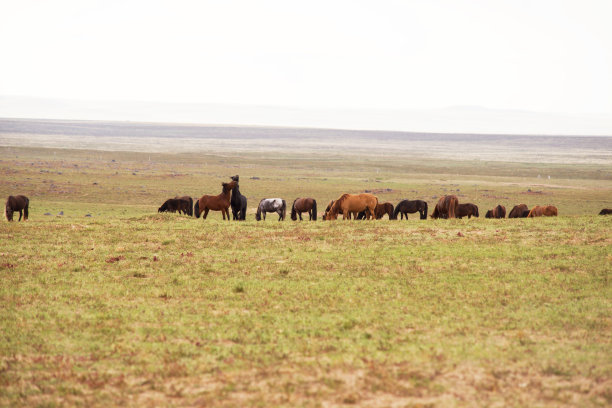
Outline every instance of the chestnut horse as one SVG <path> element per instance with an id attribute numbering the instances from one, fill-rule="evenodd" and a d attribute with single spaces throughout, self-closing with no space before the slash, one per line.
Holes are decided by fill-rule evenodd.
<path id="1" fill-rule="evenodd" d="M 457 210 L 458 202 L 457 196 L 453 195 L 448 195 L 440 198 L 434 209 L 433 214 L 432 212 L 431 217 L 435 219 L 440 218 L 455 218 Z"/>
<path id="2" fill-rule="evenodd" d="M 501 205 L 497 205 L 493 210 L 490 210 L 486 212 L 485 218 L 494 218 L 498 219 L 501 218 L 505 218 L 506 212 L 506 211 L 505 207 Z"/>
<path id="3" fill-rule="evenodd" d="M 13 213 L 18 210 L 20 215 L 18 221 L 21 221 L 22 217 L 24 221 L 28 219 L 29 200 L 26 196 L 20 195 L 15 196 L 9 196 L 6 202 L 5 209 L 5 215 L 8 221 L 13 221 Z"/>
<path id="4" fill-rule="evenodd" d="M 388 202 L 384 203 L 380 203 L 376 205 L 375 212 L 375 217 L 377 220 L 382 219 L 384 215 L 388 215 L 390 221 L 396 219 L 394 216 L 394 206 Z M 367 218 L 367 211 L 363 211 L 358 214 L 357 219 L 360 220 Z"/>
<path id="5" fill-rule="evenodd" d="M 528 217 L 551 216 L 556 216 L 558 215 L 558 211 L 556 207 L 554 206 L 548 205 L 550 206 L 537 206 L 533 207 L 531 211 L 529 212 Z"/>
<path id="6" fill-rule="evenodd" d="M 394 214 L 394 219 L 398 219 L 398 214 L 400 214 L 400 219 L 406 218 L 408 221 L 408 213 L 415 213 L 418 211 L 422 220 L 427 219 L 428 206 L 426 201 L 420 200 L 403 200 L 395 207 Z"/>
<path id="7" fill-rule="evenodd" d="M 508 218 L 523 218 L 527 217 L 529 213 L 529 209 L 526 204 L 520 204 L 513 207 L 508 216 Z"/>
<path id="8" fill-rule="evenodd" d="M 463 204 L 458 204 L 456 213 L 456 217 L 460 219 L 465 216 L 467 216 L 469 220 L 472 216 L 476 217 L 479 217 L 479 213 L 478 208 L 475 204 L 470 203 L 467 203 Z"/>
<path id="9" fill-rule="evenodd" d="M 230 193 L 237 183 L 234 180 L 229 183 L 222 183 L 222 193 L 216 196 L 204 195 L 195 203 L 194 214 L 196 218 L 200 217 L 201 212 L 204 212 L 203 219 L 207 217 L 209 210 L 218 211 L 222 211 L 224 221 L 226 214 L 228 222 L 230 219 L 229 211 L 230 203 Z"/>
<path id="10" fill-rule="evenodd" d="M 357 214 L 362 211 L 368 210 L 367 219 L 374 219 L 375 210 L 378 203 L 378 198 L 371 194 L 364 193 L 360 194 L 344 194 L 335 201 L 331 207 L 326 217 L 329 220 L 335 220 L 341 211 L 343 215 L 343 219 L 350 219 L 351 213 L 355 219 Z"/>
<path id="11" fill-rule="evenodd" d="M 291 220 L 296 221 L 299 215 L 300 222 L 302 219 L 302 213 L 306 212 L 309 214 L 309 218 L 312 222 L 317 220 L 317 204 L 315 199 L 311 198 L 297 198 L 293 203 L 291 213 Z"/>

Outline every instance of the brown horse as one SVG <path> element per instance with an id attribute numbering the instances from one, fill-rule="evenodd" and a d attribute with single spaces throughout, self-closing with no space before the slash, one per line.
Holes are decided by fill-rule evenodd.
<path id="1" fill-rule="evenodd" d="M 612 209 L 608 209 L 604 208 L 605 209 L 602 209 L 598 215 L 608 215 L 612 214 Z"/>
<path id="2" fill-rule="evenodd" d="M 440 218 L 455 218 L 457 210 L 458 202 L 457 196 L 453 195 L 448 195 L 440 198 L 434 209 L 433 214 L 432 212 L 431 217 L 435 219 Z"/>
<path id="3" fill-rule="evenodd" d="M 460 219 L 465 216 L 467 216 L 469 220 L 472 216 L 476 217 L 479 217 L 478 207 L 474 204 L 470 203 L 466 203 L 464 204 L 459 204 L 457 205 L 456 218 Z"/>
<path id="4" fill-rule="evenodd" d="M 222 193 L 216 196 L 204 195 L 197 201 L 194 207 L 194 214 L 196 218 L 200 217 L 201 212 L 204 212 L 203 219 L 207 217 L 209 210 L 218 211 L 222 211 L 224 221 L 226 214 L 228 222 L 230 219 L 229 213 L 230 201 L 230 193 L 237 183 L 236 181 L 232 181 L 229 183 L 222 183 Z"/>
<path id="5" fill-rule="evenodd" d="M 316 222 L 317 216 L 317 204 L 315 199 L 311 198 L 297 198 L 293 203 L 291 213 L 291 220 L 296 221 L 299 215 L 300 222 L 302 219 L 302 213 L 305 212 L 309 214 L 309 219 Z"/>
<path id="6" fill-rule="evenodd" d="M 526 204 L 520 204 L 513 207 L 508 216 L 508 218 L 523 218 L 527 217 L 529 213 L 529 209 Z"/>
<path id="7" fill-rule="evenodd" d="M 554 206 L 548 205 L 550 206 L 536 206 L 532 208 L 528 215 L 529 218 L 533 217 L 546 216 L 556 216 L 558 215 L 558 211 L 556 207 Z"/>
<path id="8" fill-rule="evenodd" d="M 501 218 L 505 218 L 506 214 L 506 210 L 504 206 L 500 205 L 498 205 L 492 210 L 490 210 L 486 212 L 485 218 L 494 218 L 498 219 Z"/>
<path id="9" fill-rule="evenodd" d="M 20 195 L 15 196 L 9 196 L 6 202 L 5 209 L 5 215 L 8 221 L 13 221 L 13 213 L 18 210 L 20 215 L 18 221 L 21 221 L 22 217 L 24 221 L 28 219 L 29 204 L 29 200 L 26 196 Z"/>
<path id="10" fill-rule="evenodd" d="M 394 215 L 394 206 L 388 202 L 384 203 L 380 203 L 376 205 L 375 212 L 375 217 L 377 220 L 382 219 L 384 215 L 388 215 L 390 221 L 396 219 Z M 363 211 L 358 214 L 357 219 L 360 220 L 367 218 L 367 211 Z"/>
<path id="11" fill-rule="evenodd" d="M 331 200 L 327 207 L 326 208 L 324 214 L 322 218 L 324 221 L 328 219 L 328 215 L 335 201 L 336 200 Z M 340 209 L 338 214 L 342 214 L 343 216 L 342 209 Z M 349 220 L 350 218 L 350 213 L 349 215 Z"/>
<path id="12" fill-rule="evenodd" d="M 359 212 L 368 210 L 367 219 L 374 219 L 375 209 L 378 202 L 378 198 L 371 194 L 363 193 L 361 194 L 344 194 L 335 201 L 331 207 L 326 217 L 329 220 L 335 220 L 340 212 L 343 214 L 343 219 L 350 219 L 351 213 L 354 219 Z"/>

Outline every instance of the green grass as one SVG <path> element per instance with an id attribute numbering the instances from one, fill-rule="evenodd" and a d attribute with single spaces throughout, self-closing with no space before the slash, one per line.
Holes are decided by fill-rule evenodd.
<path id="1" fill-rule="evenodd" d="M 498 173 L 475 177 L 445 173 L 421 175 L 380 166 L 380 184 L 370 180 L 368 166 L 352 173 L 344 167 L 304 172 L 299 161 L 286 167 L 244 158 L 237 169 L 226 157 L 206 157 L 207 166 L 188 155 L 155 156 L 151 165 L 144 155 L 124 153 L 120 162 L 110 162 L 111 153 L 24 149 L 14 158 L 0 161 L 2 196 L 17 190 L 31 196 L 31 219 L 24 223 L 0 222 L 0 406 L 114 405 L 173 406 L 319 406 L 324 405 L 405 406 L 606 406 L 612 403 L 612 286 L 611 218 L 593 215 L 610 200 L 611 180 L 572 179 L 554 180 L 555 188 L 538 179 L 519 180 Z M 497 201 L 556 204 L 561 217 L 511 220 L 438 220 L 323 222 L 254 222 L 252 214 L 258 198 L 274 194 L 287 198 L 313 194 L 321 204 L 345 191 L 358 191 L 368 188 L 392 188 L 392 193 L 378 194 L 395 202 L 402 197 L 431 197 L 454 187 L 483 210 Z M 206 220 L 155 212 L 163 199 L 178 193 L 197 195 L 216 192 L 221 181 L 239 172 L 242 190 L 249 198 L 249 220 L 241 223 L 221 221 L 219 213 Z M 521 194 L 539 183 L 542 195 Z"/>

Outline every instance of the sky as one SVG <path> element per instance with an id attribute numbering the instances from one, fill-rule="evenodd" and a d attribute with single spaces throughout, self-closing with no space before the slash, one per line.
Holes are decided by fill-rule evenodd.
<path id="1" fill-rule="evenodd" d="M 429 110 L 463 107 L 555 113 L 573 116 L 592 115 L 612 119 L 612 1 L 517 0 L 337 1 L 151 1 L 124 0 L 118 1 L 0 1 L 0 96 L 13 96 L 101 101 L 133 101 L 253 105 L 312 109 L 401 110 Z"/>

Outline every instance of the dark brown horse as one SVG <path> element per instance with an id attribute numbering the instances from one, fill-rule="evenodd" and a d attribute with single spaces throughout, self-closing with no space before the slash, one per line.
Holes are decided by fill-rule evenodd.
<path id="1" fill-rule="evenodd" d="M 457 208 L 456 217 L 460 219 L 466 216 L 467 216 L 469 220 L 472 216 L 477 217 L 479 217 L 479 213 L 478 208 L 475 204 L 470 203 L 467 203 L 463 204 L 458 204 Z"/>
<path id="2" fill-rule="evenodd" d="M 608 215 L 612 214 L 612 209 L 604 209 L 606 208 L 602 209 L 598 215 Z"/>
<path id="3" fill-rule="evenodd" d="M 296 221 L 299 215 L 300 222 L 302 219 L 302 213 L 307 212 L 311 221 L 317 221 L 317 204 L 315 199 L 311 198 L 297 198 L 293 203 L 291 213 L 291 220 Z"/>
<path id="4" fill-rule="evenodd" d="M 449 218 L 455 218 L 458 204 L 458 200 L 457 196 L 453 195 L 448 195 L 440 198 L 438 202 L 435 207 L 431 217 L 435 219 L 440 218 L 446 219 Z"/>
<path id="5" fill-rule="evenodd" d="M 506 210 L 504 206 L 500 205 L 498 205 L 492 210 L 490 210 L 486 212 L 485 218 L 494 218 L 496 219 L 505 218 L 506 214 Z"/>
<path id="6" fill-rule="evenodd" d="M 187 195 L 182 197 L 177 197 L 170 199 L 166 200 L 158 210 L 159 213 L 164 212 L 177 212 L 185 214 L 191 216 L 193 215 L 193 199 Z"/>
<path id="7" fill-rule="evenodd" d="M 343 215 L 343 219 L 350 219 L 351 213 L 355 219 L 357 214 L 362 211 L 368 210 L 367 219 L 374 219 L 375 209 L 378 202 L 378 198 L 372 194 L 366 193 L 362 193 L 360 194 L 344 194 L 341 196 L 334 202 L 326 216 L 326 220 L 335 220 L 341 211 Z"/>
<path id="8" fill-rule="evenodd" d="M 418 211 L 422 220 L 427 219 L 428 206 L 426 201 L 421 200 L 401 200 L 395 208 L 394 213 L 394 219 L 398 219 L 398 214 L 400 214 L 400 219 L 406 218 L 408 221 L 408 213 L 415 213 Z"/>
<path id="9" fill-rule="evenodd" d="M 513 207 L 508 216 L 508 218 L 523 218 L 527 217 L 529 213 L 529 209 L 526 204 L 520 204 Z"/>
<path id="10" fill-rule="evenodd" d="M 384 215 L 388 215 L 390 221 L 396 219 L 394 216 L 394 206 L 388 202 L 384 203 L 380 203 L 376 205 L 375 212 L 375 217 L 377 220 L 382 219 Z M 367 218 L 367 211 L 363 211 L 358 214 L 357 219 L 360 220 Z"/>
<path id="11" fill-rule="evenodd" d="M 529 212 L 528 217 L 551 216 L 556 216 L 558 215 L 558 211 L 556 207 L 551 205 L 547 206 L 537 206 L 533 207 L 531 211 Z"/>
<path id="12" fill-rule="evenodd" d="M 6 203 L 5 208 L 5 215 L 8 221 L 13 221 L 13 213 L 18 210 L 20 215 L 18 221 L 21 221 L 22 217 L 24 221 L 28 219 L 29 200 L 26 196 L 20 195 L 15 196 L 9 196 Z"/>
<path id="13" fill-rule="evenodd" d="M 216 196 L 204 195 L 195 203 L 194 210 L 194 214 L 196 218 L 199 218 L 201 213 L 204 212 L 203 219 L 207 217 L 209 210 L 217 211 L 221 211 L 224 219 L 230 220 L 229 210 L 230 204 L 230 193 L 237 183 L 234 180 L 229 183 L 222 183 L 222 193 Z"/>

